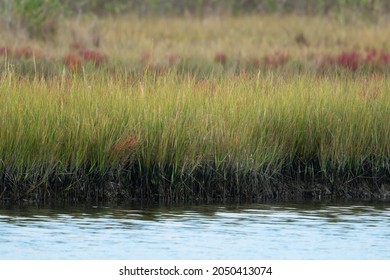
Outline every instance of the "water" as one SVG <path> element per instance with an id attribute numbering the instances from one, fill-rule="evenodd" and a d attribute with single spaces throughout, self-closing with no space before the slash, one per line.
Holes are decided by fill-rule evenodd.
<path id="1" fill-rule="evenodd" d="M 390 259 L 390 204 L 360 204 L 354 205 L 306 204 L 256 204 L 252 205 L 164 207 L 107 207 L 51 209 L 0 210 L 0 259 L 164 259 L 348 259 Z"/>

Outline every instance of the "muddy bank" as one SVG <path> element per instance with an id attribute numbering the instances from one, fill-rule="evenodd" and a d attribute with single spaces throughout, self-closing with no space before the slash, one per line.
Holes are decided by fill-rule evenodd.
<path id="1" fill-rule="evenodd" d="M 152 173 L 146 172 L 142 174 L 135 170 L 117 171 L 108 171 L 102 174 L 89 173 L 84 170 L 74 172 L 41 176 L 37 175 L 34 179 L 24 180 L 23 176 L 3 172 L 0 183 L 0 203 L 4 205 L 30 203 L 46 204 L 51 203 L 97 203 L 106 202 L 123 203 L 135 201 L 174 203 L 198 202 L 202 203 L 225 202 L 265 202 L 272 201 L 281 202 L 313 200 L 373 200 L 390 201 L 390 179 L 385 176 L 367 177 L 369 176 L 340 177 L 332 181 L 319 177 L 292 176 L 288 174 L 272 176 L 263 173 L 213 172 L 204 170 L 189 174 L 184 173 L 174 176 L 168 172 L 154 170 Z"/>

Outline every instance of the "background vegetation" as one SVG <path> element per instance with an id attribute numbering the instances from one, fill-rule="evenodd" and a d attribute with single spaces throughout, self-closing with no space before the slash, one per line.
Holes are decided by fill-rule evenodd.
<path id="1" fill-rule="evenodd" d="M 317 14 L 326 14 L 334 12 L 339 12 L 347 10 L 352 10 L 365 13 L 369 12 L 380 13 L 386 12 L 390 7 L 389 1 L 383 0 L 227 0 L 225 1 L 217 0 L 122 0 L 114 1 L 100 0 L 79 1 L 79 3 L 73 3 L 76 1 L 63 0 L 59 0 L 64 6 L 69 8 L 73 11 L 79 12 L 80 10 L 89 11 L 101 14 L 109 12 L 135 12 L 139 14 L 168 15 L 179 15 L 188 14 L 199 15 L 225 13 L 231 14 L 264 13 L 276 12 L 281 13 L 297 13 L 310 15 Z"/>
<path id="2" fill-rule="evenodd" d="M 134 14 L 140 16 L 179 16 L 188 15 L 201 17 L 211 15 L 232 15 L 265 14 L 274 13 L 283 14 L 316 15 L 338 15 L 350 13 L 358 14 L 371 19 L 389 12 L 390 8 L 390 2 L 385 0 L 228 0 L 224 1 L 214 0 L 121 0 L 114 1 L 98 0 L 71 1 L 67 0 L 0 0 L 0 12 L 9 26 L 21 26 L 28 31 L 29 36 L 47 39 L 52 37 L 56 32 L 61 16 L 71 16 L 94 15 L 101 16 L 109 14 Z"/>

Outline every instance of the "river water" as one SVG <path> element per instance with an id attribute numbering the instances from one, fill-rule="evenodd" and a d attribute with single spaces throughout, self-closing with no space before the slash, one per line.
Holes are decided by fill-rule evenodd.
<path id="1" fill-rule="evenodd" d="M 0 209 L 0 259 L 88 259 L 92 260 L 107 259 L 259 259 L 315 259 L 319 260 L 338 259 L 390 259 L 390 204 L 345 204 L 304 203 L 300 204 L 260 204 L 238 205 L 179 206 L 173 207 L 146 206 L 76 207 L 41 209 L 33 208 L 19 209 Z"/>

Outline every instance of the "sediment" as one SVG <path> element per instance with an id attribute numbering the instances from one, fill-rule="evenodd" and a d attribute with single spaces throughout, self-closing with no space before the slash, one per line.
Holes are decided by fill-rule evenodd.
<path id="1" fill-rule="evenodd" d="M 102 172 L 87 172 L 88 168 L 66 173 L 55 173 L 27 177 L 5 171 L 1 174 L 0 189 L 0 205 L 66 203 L 113 203 L 142 202 L 182 203 L 245 202 L 278 202 L 354 200 L 365 201 L 390 201 L 390 178 L 383 173 L 371 174 L 339 175 L 334 179 L 325 178 L 319 173 L 315 176 L 307 176 L 297 173 L 287 173 L 267 174 L 263 171 L 251 172 L 239 172 L 233 169 L 226 172 L 213 170 L 209 167 L 201 167 L 191 173 L 183 173 L 173 175 L 166 169 L 155 168 L 143 173 L 135 168 Z"/>

